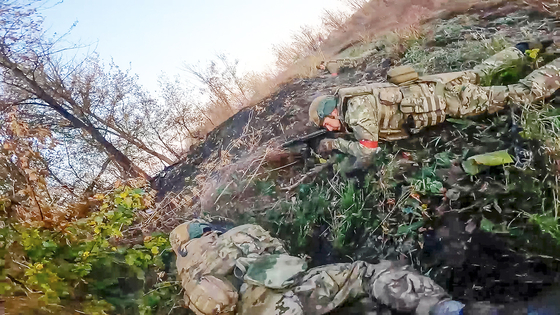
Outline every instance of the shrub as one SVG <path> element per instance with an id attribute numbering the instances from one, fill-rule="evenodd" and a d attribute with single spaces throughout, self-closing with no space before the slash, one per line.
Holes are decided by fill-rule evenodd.
<path id="1" fill-rule="evenodd" d="M 6 304 L 8 308 L 17 306 L 22 312 L 26 309 L 38 312 L 74 313 L 75 310 L 89 314 L 106 314 L 113 311 L 122 314 L 148 314 L 171 311 L 178 288 L 176 281 L 163 281 L 169 266 L 172 255 L 167 236 L 162 234 L 149 235 L 135 245 L 125 241 L 126 231 L 135 221 L 135 211 L 144 209 L 148 204 L 151 197 L 144 189 L 125 186 L 104 195 L 97 195 L 93 198 L 101 203 L 100 207 L 85 218 L 49 229 L 16 222 L 3 221 L 3 226 L 0 230 L 0 253 L 3 258 L 0 262 L 0 272 L 7 280 L 0 283 L 0 294 L 6 297 Z"/>

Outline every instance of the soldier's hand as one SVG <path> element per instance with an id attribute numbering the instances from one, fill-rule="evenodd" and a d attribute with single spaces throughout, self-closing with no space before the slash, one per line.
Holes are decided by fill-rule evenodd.
<path id="1" fill-rule="evenodd" d="M 332 151 L 334 148 L 335 139 L 324 139 L 320 141 L 318 150 L 320 154 L 326 154 L 332 152 Z"/>

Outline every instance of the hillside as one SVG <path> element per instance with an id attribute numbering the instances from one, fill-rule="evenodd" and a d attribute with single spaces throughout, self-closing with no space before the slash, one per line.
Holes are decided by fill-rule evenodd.
<path id="1" fill-rule="evenodd" d="M 312 154 L 295 150 L 283 150 L 280 145 L 287 140 L 316 130 L 308 124 L 307 107 L 316 96 L 333 92 L 337 88 L 384 81 L 390 65 L 410 64 L 425 74 L 468 69 L 500 50 L 521 41 L 542 38 L 560 38 L 558 19 L 521 4 L 496 2 L 474 7 L 461 13 L 449 9 L 423 20 L 422 24 L 379 35 L 375 39 L 341 43 L 338 56 L 356 56 L 374 46 L 378 50 L 355 69 L 343 69 L 337 77 L 318 73 L 316 77 L 295 79 L 284 85 L 274 94 L 255 105 L 242 110 L 212 131 L 200 145 L 192 150 L 186 159 L 167 168 L 154 179 L 153 184 L 158 193 L 159 206 L 145 215 L 145 230 L 168 231 L 178 223 L 194 217 L 202 217 L 227 226 L 248 222 L 259 223 L 287 242 L 292 254 L 310 254 L 313 265 L 354 260 L 403 259 L 431 276 L 455 298 L 466 303 L 486 301 L 501 305 L 530 299 L 544 292 L 560 280 L 559 259 L 560 233 L 557 226 L 548 224 L 556 219 L 558 204 L 558 157 L 553 137 L 557 136 L 559 124 L 555 99 L 540 107 L 509 110 L 466 120 L 450 120 L 439 126 L 430 128 L 411 138 L 393 143 L 384 143 L 374 165 L 365 170 L 350 170 L 353 160 L 340 154 L 332 165 Z M 518 160 L 515 164 L 490 168 L 475 176 L 466 174 L 460 165 L 467 157 L 497 150 L 507 150 Z M 379 28 L 382 32 L 393 28 L 390 23 Z"/>

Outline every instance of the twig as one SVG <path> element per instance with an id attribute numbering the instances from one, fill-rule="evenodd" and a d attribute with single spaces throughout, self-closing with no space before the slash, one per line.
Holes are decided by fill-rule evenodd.
<path id="1" fill-rule="evenodd" d="M 295 161 L 293 162 L 276 168 L 262 172 L 256 175 L 257 176 L 258 176 L 272 172 L 288 167 L 295 164 L 299 162 L 300 161 Z"/>
<path id="2" fill-rule="evenodd" d="M 262 165 L 269 151 L 269 147 L 267 147 L 265 152 L 259 164 L 255 170 L 253 174 L 248 181 L 247 184 L 241 193 L 242 195 L 244 192 L 257 174 L 258 171 Z"/>
<path id="3" fill-rule="evenodd" d="M 321 165 L 314 168 L 309 172 L 307 173 L 299 180 L 294 184 L 290 186 L 286 187 L 280 188 L 280 190 L 285 191 L 290 191 L 296 188 L 309 177 L 319 173 L 326 168 L 334 164 L 334 160 L 333 162 L 331 162 L 330 161 L 326 163 Z"/>
<path id="4" fill-rule="evenodd" d="M 328 178 L 327 176 L 327 180 L 332 189 L 340 196 L 342 196 L 341 194 L 334 186 Z"/>
<path id="5" fill-rule="evenodd" d="M 18 260 L 14 260 L 12 261 L 20 265 L 21 266 L 25 267 L 25 268 L 29 269 L 30 267 L 17 261 Z"/>
<path id="6" fill-rule="evenodd" d="M 171 312 L 172 312 L 175 307 L 176 309 L 176 301 L 174 301 L 174 303 L 167 315 L 171 314 Z"/>
<path id="7" fill-rule="evenodd" d="M 219 201 L 220 197 L 224 194 L 227 189 L 233 182 L 234 181 L 230 181 L 222 191 L 215 201 L 214 204 L 214 205 Z"/>
<path id="8" fill-rule="evenodd" d="M 396 209 L 400 207 L 400 205 L 410 196 L 410 192 L 409 190 L 405 192 L 404 192 L 399 199 L 395 204 L 391 210 L 387 215 L 381 222 L 372 232 L 372 234 L 381 226 L 382 226 L 385 221 L 393 214 Z"/>

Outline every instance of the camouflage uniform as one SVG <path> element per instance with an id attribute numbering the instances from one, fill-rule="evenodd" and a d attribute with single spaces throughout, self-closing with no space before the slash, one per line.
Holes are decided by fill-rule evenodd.
<path id="1" fill-rule="evenodd" d="M 368 58 L 378 51 L 375 49 L 373 50 L 369 50 L 356 57 L 352 57 L 340 58 L 326 61 L 323 63 L 327 72 L 334 75 L 338 74 L 339 70 L 342 68 L 355 68 L 367 60 Z"/>
<path id="2" fill-rule="evenodd" d="M 397 85 L 385 83 L 339 89 L 336 96 L 338 101 L 337 107 L 341 122 L 354 135 L 358 142 L 339 139 L 333 140 L 333 149 L 359 157 L 369 157 L 376 151 L 377 140 L 390 141 L 408 138 L 410 130 L 404 128 L 405 122 L 412 121 L 414 131 L 443 122 L 447 116 L 456 117 L 463 117 L 480 114 L 485 112 L 492 113 L 504 108 L 508 102 L 529 103 L 541 100 L 551 95 L 560 87 L 560 57 L 536 70 L 516 84 L 505 86 L 480 86 L 479 82 L 486 82 L 494 74 L 524 60 L 525 55 L 513 46 L 495 55 L 473 69 L 468 71 L 440 74 L 421 77 L 413 82 Z M 366 146 L 362 143 L 375 144 Z"/>
<path id="3" fill-rule="evenodd" d="M 189 235 L 188 228 L 191 223 L 185 223 L 174 229 L 170 236 L 171 244 L 177 255 L 177 267 L 185 293 L 186 305 L 197 314 L 325 314 L 349 300 L 367 296 L 396 310 L 428 315 L 430 310 L 448 302 L 448 297 L 444 290 L 429 278 L 421 275 L 408 266 L 401 266 L 389 261 L 383 261 L 378 264 L 372 264 L 360 261 L 322 266 L 307 270 L 307 264 L 303 259 L 288 255 L 280 241 L 272 236 L 260 226 L 247 224 L 234 228 L 221 235 L 214 231 L 193 239 Z"/>

